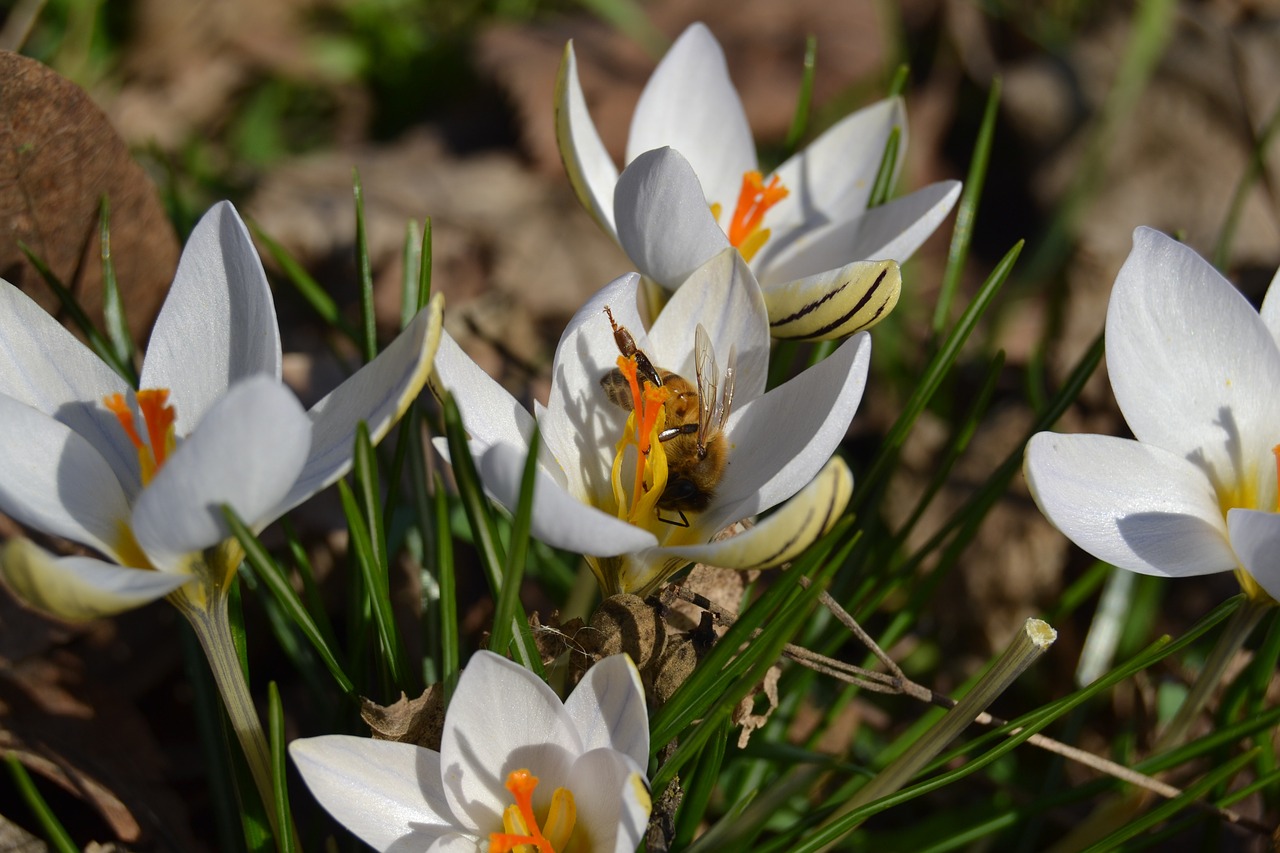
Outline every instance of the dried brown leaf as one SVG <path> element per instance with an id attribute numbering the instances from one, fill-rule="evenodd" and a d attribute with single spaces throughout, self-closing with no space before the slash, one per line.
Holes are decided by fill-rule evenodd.
<path id="1" fill-rule="evenodd" d="M 374 739 L 410 743 L 433 750 L 439 751 L 445 713 L 441 685 L 435 684 L 428 687 L 421 696 L 411 700 L 403 693 L 398 701 L 389 706 L 382 706 L 366 698 L 362 698 L 361 717 L 369 725 Z"/>

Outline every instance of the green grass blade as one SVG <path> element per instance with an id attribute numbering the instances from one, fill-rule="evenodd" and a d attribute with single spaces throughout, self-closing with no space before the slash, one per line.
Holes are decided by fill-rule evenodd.
<path id="1" fill-rule="evenodd" d="M 135 352 L 134 342 L 128 327 L 124 306 L 121 297 L 111 252 L 110 235 L 110 210 L 108 198 L 104 194 L 100 207 L 100 248 L 102 267 L 103 309 L 106 335 L 119 362 L 132 366 Z"/>
<path id="2" fill-rule="evenodd" d="M 224 505 L 222 509 L 233 534 L 245 551 L 246 559 L 254 571 L 256 577 L 262 581 L 285 614 L 310 642 L 343 692 L 347 694 L 355 694 L 355 688 L 330 644 L 296 594 L 284 573 L 255 535 L 244 524 L 229 505 Z"/>
<path id="3" fill-rule="evenodd" d="M 802 67 L 802 75 L 800 87 L 797 96 L 795 111 L 784 142 L 784 158 L 788 157 L 796 151 L 807 129 L 810 117 L 815 70 L 817 37 L 811 34 L 807 37 Z"/>
<path id="4" fill-rule="evenodd" d="M 5 757 L 11 779 L 23 801 L 34 815 L 40 824 L 50 848 L 61 853 L 79 853 L 80 847 L 72 839 L 42 796 L 25 768 L 14 753 L 8 752 Z"/>
<path id="5" fill-rule="evenodd" d="M 868 208 L 879 206 L 888 201 L 892 193 L 896 181 L 899 150 L 901 143 L 901 131 L 900 127 L 894 127 L 891 131 L 887 140 L 867 204 Z"/>
<path id="6" fill-rule="evenodd" d="M 281 244 L 267 234 L 255 223 L 250 220 L 249 225 L 257 241 L 262 244 L 282 271 L 286 279 L 323 322 L 331 328 L 335 328 L 355 343 L 361 341 L 358 333 L 342 315 L 337 305 L 327 292 Z"/>
<path id="7" fill-rule="evenodd" d="M 449 502 L 442 478 L 437 474 L 434 485 L 434 512 L 436 535 L 436 555 L 437 581 L 439 585 L 440 678 L 444 688 L 444 700 L 447 706 L 460 671 L 460 651 L 452 534 L 449 523 Z"/>
<path id="8" fill-rule="evenodd" d="M 118 374 L 136 389 L 138 380 L 136 372 L 131 363 L 124 362 L 119 359 L 113 345 L 94 325 L 76 298 L 46 263 L 24 242 L 19 239 L 18 246 L 56 297 L 74 324 L 85 336 L 94 352 Z"/>
<path id="9" fill-rule="evenodd" d="M 1277 105 L 1255 142 L 1250 154 L 1248 165 L 1235 187 L 1227 213 L 1217 239 L 1213 254 L 1213 265 L 1220 270 L 1225 270 L 1248 193 L 1266 169 L 1266 155 L 1280 128 L 1280 105 Z"/>
<path id="10" fill-rule="evenodd" d="M 287 778 L 287 754 L 283 710 L 278 688 L 274 680 L 268 683 L 268 721 L 271 755 L 274 804 L 277 825 L 282 828 L 277 842 L 280 853 L 293 853 L 297 848 L 297 844 L 288 797 Z"/>
<path id="11" fill-rule="evenodd" d="M 419 272 L 422 259 L 422 244 L 418 239 L 418 226 L 416 220 L 410 220 L 406 227 L 406 235 L 402 252 L 401 306 L 400 315 L 400 328 L 404 330 L 416 312 L 419 300 Z"/>
<path id="12" fill-rule="evenodd" d="M 674 845 L 676 849 L 683 849 L 689 846 L 703 823 L 705 814 L 720 777 L 720 771 L 731 730 L 727 717 L 709 738 L 700 755 L 693 776 L 684 780 L 684 794 L 677 816 L 677 830 Z"/>
<path id="13" fill-rule="evenodd" d="M 445 428 L 451 463 L 461 500 L 488 583 L 495 596 L 502 587 L 502 573 L 506 560 L 503 548 L 468 444 L 460 413 L 451 395 L 446 394 L 442 402 Z"/>
<path id="14" fill-rule="evenodd" d="M 536 425 L 530 439 L 529 450 L 522 476 L 521 488 L 508 546 L 502 584 L 495 592 L 495 609 L 490 644 L 491 650 L 504 655 L 511 648 L 517 661 L 528 669 L 540 669 L 540 657 L 527 632 L 528 623 L 520 604 L 520 596 L 528 550 L 535 485 L 538 468 L 537 458 L 540 436 Z M 526 631 L 520 631 L 521 622 L 525 627 Z"/>
<path id="15" fill-rule="evenodd" d="M 1001 78 L 995 77 L 992 82 L 968 171 L 959 203 L 945 270 L 932 323 L 934 336 L 940 335 L 945 327 L 967 261 L 980 200 L 989 164 L 1001 90 Z"/>
<path id="16" fill-rule="evenodd" d="M 371 265 L 369 254 L 364 207 L 362 186 L 357 169 L 353 169 L 353 188 L 356 222 L 356 257 L 360 295 L 361 332 L 357 342 L 361 347 L 365 362 L 371 361 L 377 356 L 376 322 Z"/>
<path id="17" fill-rule="evenodd" d="M 583 7 L 614 27 L 641 47 L 652 57 L 657 58 L 662 56 L 669 48 L 669 40 L 652 22 L 644 6 L 635 0 L 578 0 Z"/>

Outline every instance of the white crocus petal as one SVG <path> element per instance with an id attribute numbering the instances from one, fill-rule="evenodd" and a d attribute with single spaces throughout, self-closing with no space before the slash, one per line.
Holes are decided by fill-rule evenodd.
<path id="1" fill-rule="evenodd" d="M 1267 327 L 1278 348 L 1280 348 L 1280 269 L 1277 269 L 1269 286 L 1260 309 L 1260 316 L 1263 322 Z"/>
<path id="2" fill-rule="evenodd" d="M 744 172 L 757 168 L 754 143 L 741 101 L 730 79 L 724 55 L 719 43 L 704 25 L 696 22 L 684 31 L 657 66 L 638 101 L 631 125 L 626 151 L 626 163 L 630 164 L 646 151 L 670 145 L 684 154 L 701 180 L 708 201 L 720 203 L 730 214 L 736 202 Z"/>
<path id="3" fill-rule="evenodd" d="M 612 281 L 590 298 L 571 318 L 557 346 L 552 368 L 550 391 L 544 417 L 539 418 L 543 443 L 564 475 L 567 490 L 580 500 L 599 503 L 612 496 L 609 473 L 616 443 L 626 419 L 626 413 L 606 401 L 599 383 L 601 378 L 616 367 L 619 351 L 604 309 L 608 307 L 616 322 L 632 334 L 638 347 L 644 351 L 649 342 L 637 309 L 638 274 L 628 273 Z"/>
<path id="4" fill-rule="evenodd" d="M 623 754 L 610 749 L 595 749 L 580 756 L 571 769 L 572 788 L 577 814 L 575 838 L 580 834 L 590 841 L 590 850 L 602 853 L 633 853 L 639 845 L 647 826 L 651 805 L 642 770 Z M 641 717 L 647 717 L 641 707 Z"/>
<path id="5" fill-rule="evenodd" d="M 763 394 L 767 380 L 770 340 L 765 302 L 753 275 L 740 253 L 731 248 L 723 251 L 697 269 L 673 295 L 647 333 L 653 349 L 647 353 L 660 361 L 661 366 L 691 380 L 695 377 L 695 349 L 696 329 L 700 324 L 707 331 L 721 372 L 726 368 L 730 349 L 736 352 L 735 400 L 749 401 Z M 722 376 L 709 377 L 718 384 Z"/>
<path id="6" fill-rule="evenodd" d="M 1219 485 L 1250 481 L 1261 474 L 1259 465 L 1275 470 L 1271 448 L 1276 444 L 1280 410 L 1280 351 L 1266 326 L 1244 297 L 1191 249 L 1152 229 L 1140 228 L 1134 232 L 1134 248 L 1117 277 L 1108 309 L 1106 328 L 1108 370 L 1117 402 L 1136 438 L 1186 458 L 1193 458 Z"/>
<path id="7" fill-rule="evenodd" d="M 261 375 L 240 381 L 219 399 L 161 469 L 134 506 L 131 526 L 138 543 L 159 568 L 179 568 L 185 556 L 212 546 L 231 536 L 220 506 L 228 503 L 246 524 L 259 530 L 269 520 L 268 512 L 277 505 L 303 468 L 310 442 L 311 423 L 290 390 L 272 378 Z"/>
<path id="8" fill-rule="evenodd" d="M 0 279 L 0 392 L 65 424 L 94 446 L 112 468 L 126 492 L 133 496 L 140 488 L 136 452 L 121 429 L 117 420 L 101 403 L 104 396 L 127 393 L 129 385 L 48 313 L 13 285 Z"/>
<path id="9" fill-rule="evenodd" d="M 140 388 L 171 388 L 178 435 L 187 435 L 231 383 L 262 372 L 279 379 L 282 359 L 279 332 L 271 293 L 259 258 L 247 230 L 232 204 L 221 201 L 200 219 L 184 248 L 173 284 L 155 324 L 148 346 L 141 376 Z"/>
<path id="10" fill-rule="evenodd" d="M 622 173 L 615 189 L 614 210 L 619 242 L 639 271 L 665 287 L 674 288 L 699 266 L 731 244 L 712 214 L 698 176 L 685 158 L 673 148 L 661 148 L 640 154 Z"/>
<path id="11" fill-rule="evenodd" d="M 856 111 L 835 124 L 806 147 L 783 163 L 775 173 L 790 193 L 769 210 L 768 225 L 777 234 L 805 223 L 845 220 L 861 214 L 866 208 L 891 132 L 898 127 L 899 138 L 893 173 L 895 179 L 904 160 L 907 148 L 905 108 L 901 99 L 896 97 L 881 101 Z"/>
<path id="12" fill-rule="evenodd" d="M 629 756 L 642 768 L 648 764 L 650 741 L 644 693 L 639 673 L 631 659 L 625 655 L 611 655 L 590 668 L 564 704 L 582 740 L 585 750 L 607 748 Z"/>
<path id="13" fill-rule="evenodd" d="M 617 555 L 656 545 L 658 540 L 648 531 L 625 522 L 571 495 L 540 468 L 536 473 L 531 520 L 531 534 L 537 539 L 551 546 L 579 553 L 605 557 Z M 527 449 L 499 443 L 482 450 L 477 461 L 479 474 L 486 490 L 493 499 L 514 513 L 517 508 Z"/>
<path id="14" fill-rule="evenodd" d="M 378 850 L 422 850 L 436 840 L 459 831 L 450 813 L 435 810 L 446 802 L 441 781 L 439 754 L 410 744 L 341 735 L 330 735 L 292 741 L 288 751 L 311 792 L 329 813 L 363 841 Z"/>
<path id="15" fill-rule="evenodd" d="M 129 518 L 129 501 L 112 468 L 95 447 L 68 426 L 8 396 L 0 395 L 0 509 L 27 526 L 91 546 L 114 557 L 123 522 Z"/>
<path id="16" fill-rule="evenodd" d="M 0 565 L 7 583 L 28 603 L 66 620 L 87 620 L 113 615 L 163 597 L 190 581 L 191 577 L 127 567 L 89 557 L 76 556 L 57 558 L 25 539 L 12 539 L 0 551 Z"/>
<path id="17" fill-rule="evenodd" d="M 571 40 L 566 46 L 555 89 L 555 121 L 557 141 L 570 183 L 580 201 L 605 230 L 616 235 L 613 217 L 613 199 L 618 170 L 608 153 L 589 114 L 579 78 L 573 45 Z"/>
<path id="18" fill-rule="evenodd" d="M 501 814 L 512 799 L 505 786 L 509 773 L 527 767 L 541 780 L 534 796 L 535 805 L 549 803 L 554 788 L 564 784 L 574 756 L 581 752 L 581 742 L 560 700 L 545 682 L 519 665 L 493 654 L 476 654 L 461 674 L 452 702 L 466 713 L 447 713 L 442 735 L 441 763 L 446 800 L 454 817 L 472 830 L 501 826 Z"/>
<path id="19" fill-rule="evenodd" d="M 797 230 L 771 238 L 755 262 L 763 286 L 768 287 L 808 276 L 843 265 L 851 259 L 900 260 L 910 257 L 948 215 L 959 196 L 961 185 L 955 181 L 942 181 L 873 208 L 851 219 L 834 221 L 805 230 Z"/>
<path id="20" fill-rule="evenodd" d="M 804 340 L 836 340 L 873 327 L 892 311 L 900 297 L 902 281 L 899 263 L 891 261 L 856 261 L 839 268 L 780 285 L 771 286 L 763 290 L 772 336 L 781 339 Z"/>
<path id="21" fill-rule="evenodd" d="M 276 518 L 328 486 L 347 473 L 352 464 L 352 454 L 358 423 L 366 423 L 372 444 L 380 442 L 417 397 L 427 379 L 440 341 L 443 298 L 437 294 L 385 350 L 310 409 L 307 414 L 312 423 L 311 443 L 305 466 L 285 497 L 272 513 Z"/>
<path id="22" fill-rule="evenodd" d="M 1226 514 L 1231 546 L 1244 569 L 1274 600 L 1280 601 L 1280 513 L 1243 509 L 1232 509 Z"/>
<path id="23" fill-rule="evenodd" d="M 1039 433 L 1029 441 L 1023 467 L 1031 493 L 1044 514 L 1066 536 L 1095 557 L 1132 571 L 1161 576 L 1187 576 L 1233 570 L 1237 563 L 1227 540 L 1225 520 L 1211 485 L 1197 465 L 1160 448 L 1110 436 Z"/>
<path id="24" fill-rule="evenodd" d="M 719 567 L 743 570 L 769 568 L 794 560 L 819 538 L 827 533 L 840 517 L 852 496 L 853 478 L 848 466 L 838 457 L 830 460 L 820 473 L 808 485 L 762 522 L 736 535 L 702 545 L 677 547 L 665 549 L 691 561 Z"/>
<path id="25" fill-rule="evenodd" d="M 467 356 L 447 332 L 442 331 L 429 382 L 434 392 L 440 395 L 447 391 L 452 395 L 463 417 L 469 436 L 484 446 L 505 442 L 527 447 L 535 423 L 525 407 Z"/>
<path id="26" fill-rule="evenodd" d="M 727 430 L 732 451 L 731 462 L 719 488 L 719 504 L 708 511 L 714 515 L 713 527 L 762 512 L 790 497 L 810 482 L 828 461 L 844 435 L 861 399 L 869 365 L 871 344 L 869 335 L 861 332 L 841 345 L 831 356 L 758 399 L 747 403 L 730 418 Z"/>

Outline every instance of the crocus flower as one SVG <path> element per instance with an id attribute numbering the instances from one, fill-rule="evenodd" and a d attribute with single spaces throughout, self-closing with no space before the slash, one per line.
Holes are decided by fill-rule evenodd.
<path id="1" fill-rule="evenodd" d="M 500 504 L 514 509 L 535 419 L 541 430 L 531 534 L 549 544 L 586 555 L 605 593 L 631 592 L 642 596 L 691 561 L 742 569 L 776 565 L 794 557 L 835 523 L 851 495 L 852 477 L 844 463 L 830 458 L 848 427 L 863 392 L 871 348 L 868 335 L 851 337 L 826 359 L 765 394 L 770 339 L 763 297 L 740 253 L 727 249 L 695 272 L 648 329 L 637 311 L 638 274 L 624 275 L 604 287 L 572 318 L 555 351 L 549 400 L 531 415 L 444 335 L 436 359 L 431 387 L 454 394 L 486 489 Z M 680 480 L 681 469 L 693 464 L 693 453 L 661 438 L 664 429 L 678 428 L 676 404 L 657 399 L 674 384 L 634 383 L 642 404 L 629 412 L 614 404 L 600 382 L 615 369 L 636 373 L 635 360 L 623 358 L 606 309 L 655 368 L 695 381 L 695 341 L 701 324 L 712 353 L 723 368 L 736 347 L 735 388 L 727 421 L 720 433 L 723 468 L 706 489 L 672 507 L 664 483 Z M 788 500 L 792 501 L 754 528 L 732 537 L 711 541 L 724 527 Z M 722 401 L 724 373 L 714 377 L 721 392 L 708 405 Z M 695 404 L 685 397 L 686 414 L 697 420 Z"/>
<path id="2" fill-rule="evenodd" d="M 365 421 L 375 442 L 387 432 L 423 385 L 438 338 L 440 305 L 424 310 L 383 354 L 306 412 L 281 380 L 281 346 L 270 289 L 246 229 L 230 203 L 220 203 L 201 219 L 184 251 L 173 285 L 150 337 L 138 393 L 17 288 L 0 281 L 0 509 L 30 527 L 86 545 L 102 555 L 56 558 L 24 539 L 9 543 L 2 562 L 8 582 L 27 600 L 64 618 L 81 619 L 117 612 L 168 594 L 200 601 L 210 585 L 225 585 L 240 560 L 219 507 L 228 503 L 256 531 L 343 475 L 349 468 L 357 422 Z"/>
<path id="3" fill-rule="evenodd" d="M 604 147 L 586 108 L 572 44 L 567 45 L 557 87 L 556 135 L 571 184 L 582 203 L 608 234 L 614 237 L 641 273 L 669 289 L 680 286 L 693 271 L 727 246 L 735 246 L 748 261 L 764 290 L 773 337 L 800 339 L 835 339 L 874 325 L 896 305 L 901 285 L 897 262 L 905 261 L 940 224 L 956 201 L 961 186 L 955 181 L 939 182 L 870 210 L 867 204 L 890 136 L 897 131 L 898 144 L 892 172 L 895 180 L 906 154 L 905 110 L 899 97 L 885 100 L 847 116 L 767 177 L 762 176 L 744 108 L 729 78 L 722 48 L 703 24 L 693 24 L 677 39 L 646 85 L 633 116 L 621 175 Z"/>
<path id="4" fill-rule="evenodd" d="M 1038 434 L 1031 439 L 1025 455 L 1025 474 L 1034 498 L 1051 522 L 1084 550 L 1123 569 L 1158 576 L 1187 576 L 1232 571 L 1253 601 L 1280 598 L 1280 516 L 1277 512 L 1277 470 L 1280 448 L 1280 291 L 1274 279 L 1260 313 L 1226 280 L 1192 250 L 1151 229 L 1138 228 L 1133 247 L 1114 284 L 1106 319 L 1107 367 L 1117 402 L 1136 440 L 1097 435 Z"/>
<path id="5" fill-rule="evenodd" d="M 542 853 L 636 850 L 646 826 L 651 804 L 645 777 L 649 747 L 648 717 L 638 672 L 625 654 L 606 658 L 594 665 L 564 703 L 533 673 L 491 652 L 479 651 L 462 673 L 444 721 L 440 752 L 404 743 L 336 735 L 294 740 L 289 751 L 313 795 L 336 819 L 369 845 L 381 851 L 505 851 L 534 848 Z"/>

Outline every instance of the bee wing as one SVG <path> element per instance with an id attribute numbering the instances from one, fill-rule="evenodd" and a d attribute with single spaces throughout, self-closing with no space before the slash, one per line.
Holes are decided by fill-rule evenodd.
<path id="1" fill-rule="evenodd" d="M 695 336 L 695 376 L 699 402 L 699 426 L 697 436 L 698 444 L 703 447 L 710 439 L 717 406 L 717 380 L 718 372 L 714 353 L 708 333 L 702 325 L 698 324 Z"/>
<path id="2" fill-rule="evenodd" d="M 723 429 L 730 414 L 736 376 L 736 347 L 731 346 L 726 367 L 723 376 L 723 386 L 722 395 L 717 402 L 713 420 L 717 430 Z"/>

